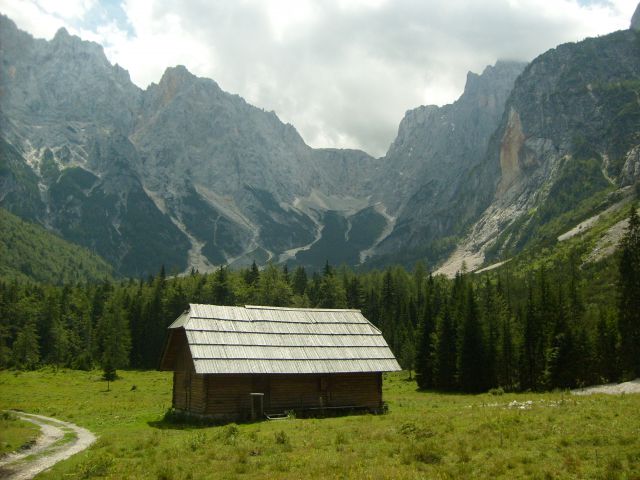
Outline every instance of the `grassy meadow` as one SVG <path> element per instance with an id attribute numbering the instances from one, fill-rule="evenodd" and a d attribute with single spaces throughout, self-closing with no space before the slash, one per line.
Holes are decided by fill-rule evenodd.
<path id="1" fill-rule="evenodd" d="M 27 447 L 33 443 L 39 434 L 39 429 L 36 425 L 18 418 L 13 414 L 9 412 L 0 412 L 0 456 L 10 452 L 16 451 Z"/>
<path id="2" fill-rule="evenodd" d="M 37 477 L 42 479 L 133 478 L 181 479 L 348 478 L 361 479 L 411 478 L 481 478 L 640 479 L 640 395 L 574 397 L 564 392 L 546 393 L 459 395 L 417 391 L 414 381 L 408 381 L 406 372 L 386 376 L 383 391 L 390 410 L 386 415 L 359 415 L 321 419 L 299 419 L 205 427 L 177 425 L 162 420 L 171 403 L 171 373 L 148 371 L 123 371 L 109 389 L 98 372 L 47 369 L 33 372 L 0 372 L 0 409 L 19 409 L 71 421 L 94 431 L 100 438 L 92 447 Z"/>

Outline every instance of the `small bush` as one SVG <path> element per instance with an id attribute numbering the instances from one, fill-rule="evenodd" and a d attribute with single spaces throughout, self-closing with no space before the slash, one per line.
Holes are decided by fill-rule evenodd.
<path id="1" fill-rule="evenodd" d="M 499 396 L 504 395 L 505 392 L 503 388 L 502 387 L 498 387 L 496 388 L 492 388 L 487 392 L 491 395 L 495 396 Z"/>
<path id="2" fill-rule="evenodd" d="M 220 437 L 223 442 L 228 445 L 236 444 L 235 443 L 240 433 L 237 425 L 232 423 L 223 428 L 220 433 Z"/>
<path id="3" fill-rule="evenodd" d="M 275 433 L 275 438 L 276 444 L 283 445 L 290 445 L 290 440 L 287 434 L 283 431 L 280 431 Z"/>
<path id="4" fill-rule="evenodd" d="M 114 463 L 114 459 L 111 455 L 103 454 L 96 457 L 88 459 L 88 460 L 79 465 L 78 472 L 79 478 L 83 479 L 87 479 L 100 476 L 106 476 Z"/>
<path id="5" fill-rule="evenodd" d="M 174 480 L 175 476 L 174 470 L 171 464 L 165 463 L 157 467 L 156 475 L 157 480 Z"/>
<path id="6" fill-rule="evenodd" d="M 188 446 L 192 451 L 196 451 L 206 444 L 207 438 L 204 432 L 197 432 L 188 439 Z"/>
<path id="7" fill-rule="evenodd" d="M 619 458 L 611 458 L 608 462 L 602 478 L 606 480 L 617 480 L 622 478 L 622 474 L 624 470 L 624 466 Z"/>
<path id="8" fill-rule="evenodd" d="M 435 432 L 416 425 L 415 423 L 411 422 L 406 422 L 401 425 L 398 430 L 399 433 L 404 436 L 409 437 L 416 439 L 423 439 L 430 438 L 435 436 Z"/>
<path id="9" fill-rule="evenodd" d="M 441 462 L 443 457 L 442 451 L 434 441 L 425 441 L 412 444 L 405 453 L 405 459 L 407 463 L 416 462 L 427 464 L 437 464 Z"/>

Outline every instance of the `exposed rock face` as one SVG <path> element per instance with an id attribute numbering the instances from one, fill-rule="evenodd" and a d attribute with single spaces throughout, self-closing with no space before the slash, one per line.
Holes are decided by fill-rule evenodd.
<path id="1" fill-rule="evenodd" d="M 207 268 L 224 263 L 274 260 L 296 248 L 312 249 L 328 210 L 345 218 L 371 206 L 365 172 L 375 172 L 380 163 L 363 152 L 348 150 L 316 150 L 309 148 L 291 125 L 282 124 L 275 114 L 250 106 L 240 97 L 223 92 L 214 81 L 195 77 L 182 66 L 167 69 L 160 82 L 143 91 L 132 84 L 126 71 L 109 63 L 100 46 L 69 35 L 63 28 L 51 41 L 37 40 L 20 30 L 7 18 L 0 15 L 0 42 L 2 54 L 0 127 L 3 170 L 0 179 L 0 205 L 51 228 L 71 240 L 94 249 L 125 275 L 142 275 L 155 271 L 163 261 L 168 269 Z M 370 248 L 379 234 L 376 230 L 359 244 L 360 249 Z"/>
<path id="2" fill-rule="evenodd" d="M 421 106 L 406 113 L 387 155 L 377 160 L 360 151 L 309 148 L 294 127 L 224 91 L 212 80 L 196 77 L 180 66 L 167 69 L 161 80 L 143 91 L 132 84 L 126 71 L 109 63 L 100 46 L 59 31 L 52 41 L 37 40 L 18 30 L 10 20 L 0 15 L 0 205 L 97 252 L 125 275 L 146 275 L 163 263 L 170 271 L 274 260 L 321 266 L 323 262 L 378 265 L 393 262 L 408 265 L 425 258 L 432 264 L 454 251 L 455 263 L 472 258 L 474 265 L 524 247 L 542 226 L 610 188 L 636 183 L 640 177 L 639 149 L 640 33 L 629 30 L 552 49 L 530 64 L 499 62 L 479 75 L 469 72 L 464 94 L 450 106 Z"/>
<path id="3" fill-rule="evenodd" d="M 631 185 L 640 179 L 640 145 L 634 147 L 627 153 L 620 177 L 620 182 L 621 186 L 626 186 Z"/>
<path id="4" fill-rule="evenodd" d="M 452 246 L 442 239 L 457 234 L 466 217 L 474 217 L 474 208 L 464 212 L 457 210 L 459 198 L 469 186 L 465 183 L 469 175 L 482 161 L 490 139 L 502 117 L 505 102 L 525 64 L 517 62 L 498 62 L 495 66 L 487 67 L 481 75 L 469 72 L 464 93 L 455 103 L 441 107 L 425 106 L 407 112 L 400 125 L 398 135 L 385 158 L 385 167 L 376 180 L 378 196 L 397 218 L 393 232 L 380 245 L 376 253 L 397 257 L 400 250 L 404 255 L 402 261 L 409 265 L 417 259 L 426 257 L 435 260 Z"/>
<path id="5" fill-rule="evenodd" d="M 543 225 L 580 206 L 588 208 L 588 202 L 600 192 L 630 184 L 638 180 L 638 139 L 640 107 L 637 100 L 640 89 L 640 37 L 635 31 L 627 30 L 601 37 L 563 45 L 549 51 L 535 59 L 517 80 L 505 107 L 505 113 L 478 170 L 481 188 L 471 192 L 463 202 L 481 204 L 488 198 L 483 186 L 493 184 L 487 208 L 473 225 L 461 248 L 474 254 L 486 252 L 494 258 L 520 249 L 529 244 Z"/>
<path id="6" fill-rule="evenodd" d="M 638 31 L 639 29 L 640 31 L 640 3 L 636 8 L 636 9 L 632 17 L 630 25 L 630 29 Z"/>

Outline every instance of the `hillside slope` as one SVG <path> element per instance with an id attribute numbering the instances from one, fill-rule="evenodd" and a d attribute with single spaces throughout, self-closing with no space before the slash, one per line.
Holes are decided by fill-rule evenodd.
<path id="1" fill-rule="evenodd" d="M 53 284 L 74 284 L 78 282 L 96 282 L 113 278 L 112 268 L 103 260 L 85 248 L 74 245 L 62 239 L 39 226 L 22 220 L 0 207 L 0 279 L 7 280 L 33 280 L 39 282 Z"/>
<path id="2" fill-rule="evenodd" d="M 558 236 L 587 218 L 607 208 L 618 200 L 617 189 L 637 183 L 640 176 L 640 34 L 633 29 L 560 46 L 545 53 L 534 60 L 516 81 L 505 107 L 501 122 L 490 143 L 485 158 L 466 178 L 467 191 L 459 197 L 459 206 L 450 213 L 455 216 L 474 210 L 479 213 L 479 220 L 472 222 L 465 239 L 445 266 L 451 270 L 459 268 L 463 260 L 472 268 L 485 262 L 506 258 L 528 247 L 555 244 Z"/>

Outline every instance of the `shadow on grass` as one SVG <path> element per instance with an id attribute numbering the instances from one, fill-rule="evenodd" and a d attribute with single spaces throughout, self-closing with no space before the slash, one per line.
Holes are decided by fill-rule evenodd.
<path id="1" fill-rule="evenodd" d="M 150 427 L 165 430 L 194 430 L 223 425 L 230 422 L 224 422 L 220 420 L 213 419 L 191 415 L 171 409 L 169 409 L 160 420 L 146 422 Z"/>
<path id="2" fill-rule="evenodd" d="M 161 419 L 147 422 L 150 427 L 165 430 L 195 430 L 205 428 L 222 426 L 232 424 L 248 424 L 269 421 L 267 418 L 255 420 L 245 419 L 231 419 L 227 420 L 221 419 L 214 419 L 169 409 Z M 294 410 L 287 412 L 289 419 L 301 418 L 325 419 L 338 417 L 377 414 L 386 414 L 389 406 L 385 403 L 380 409 L 373 411 L 367 408 L 358 407 L 342 408 L 334 408 Z M 277 421 L 286 420 L 282 418 Z"/>

